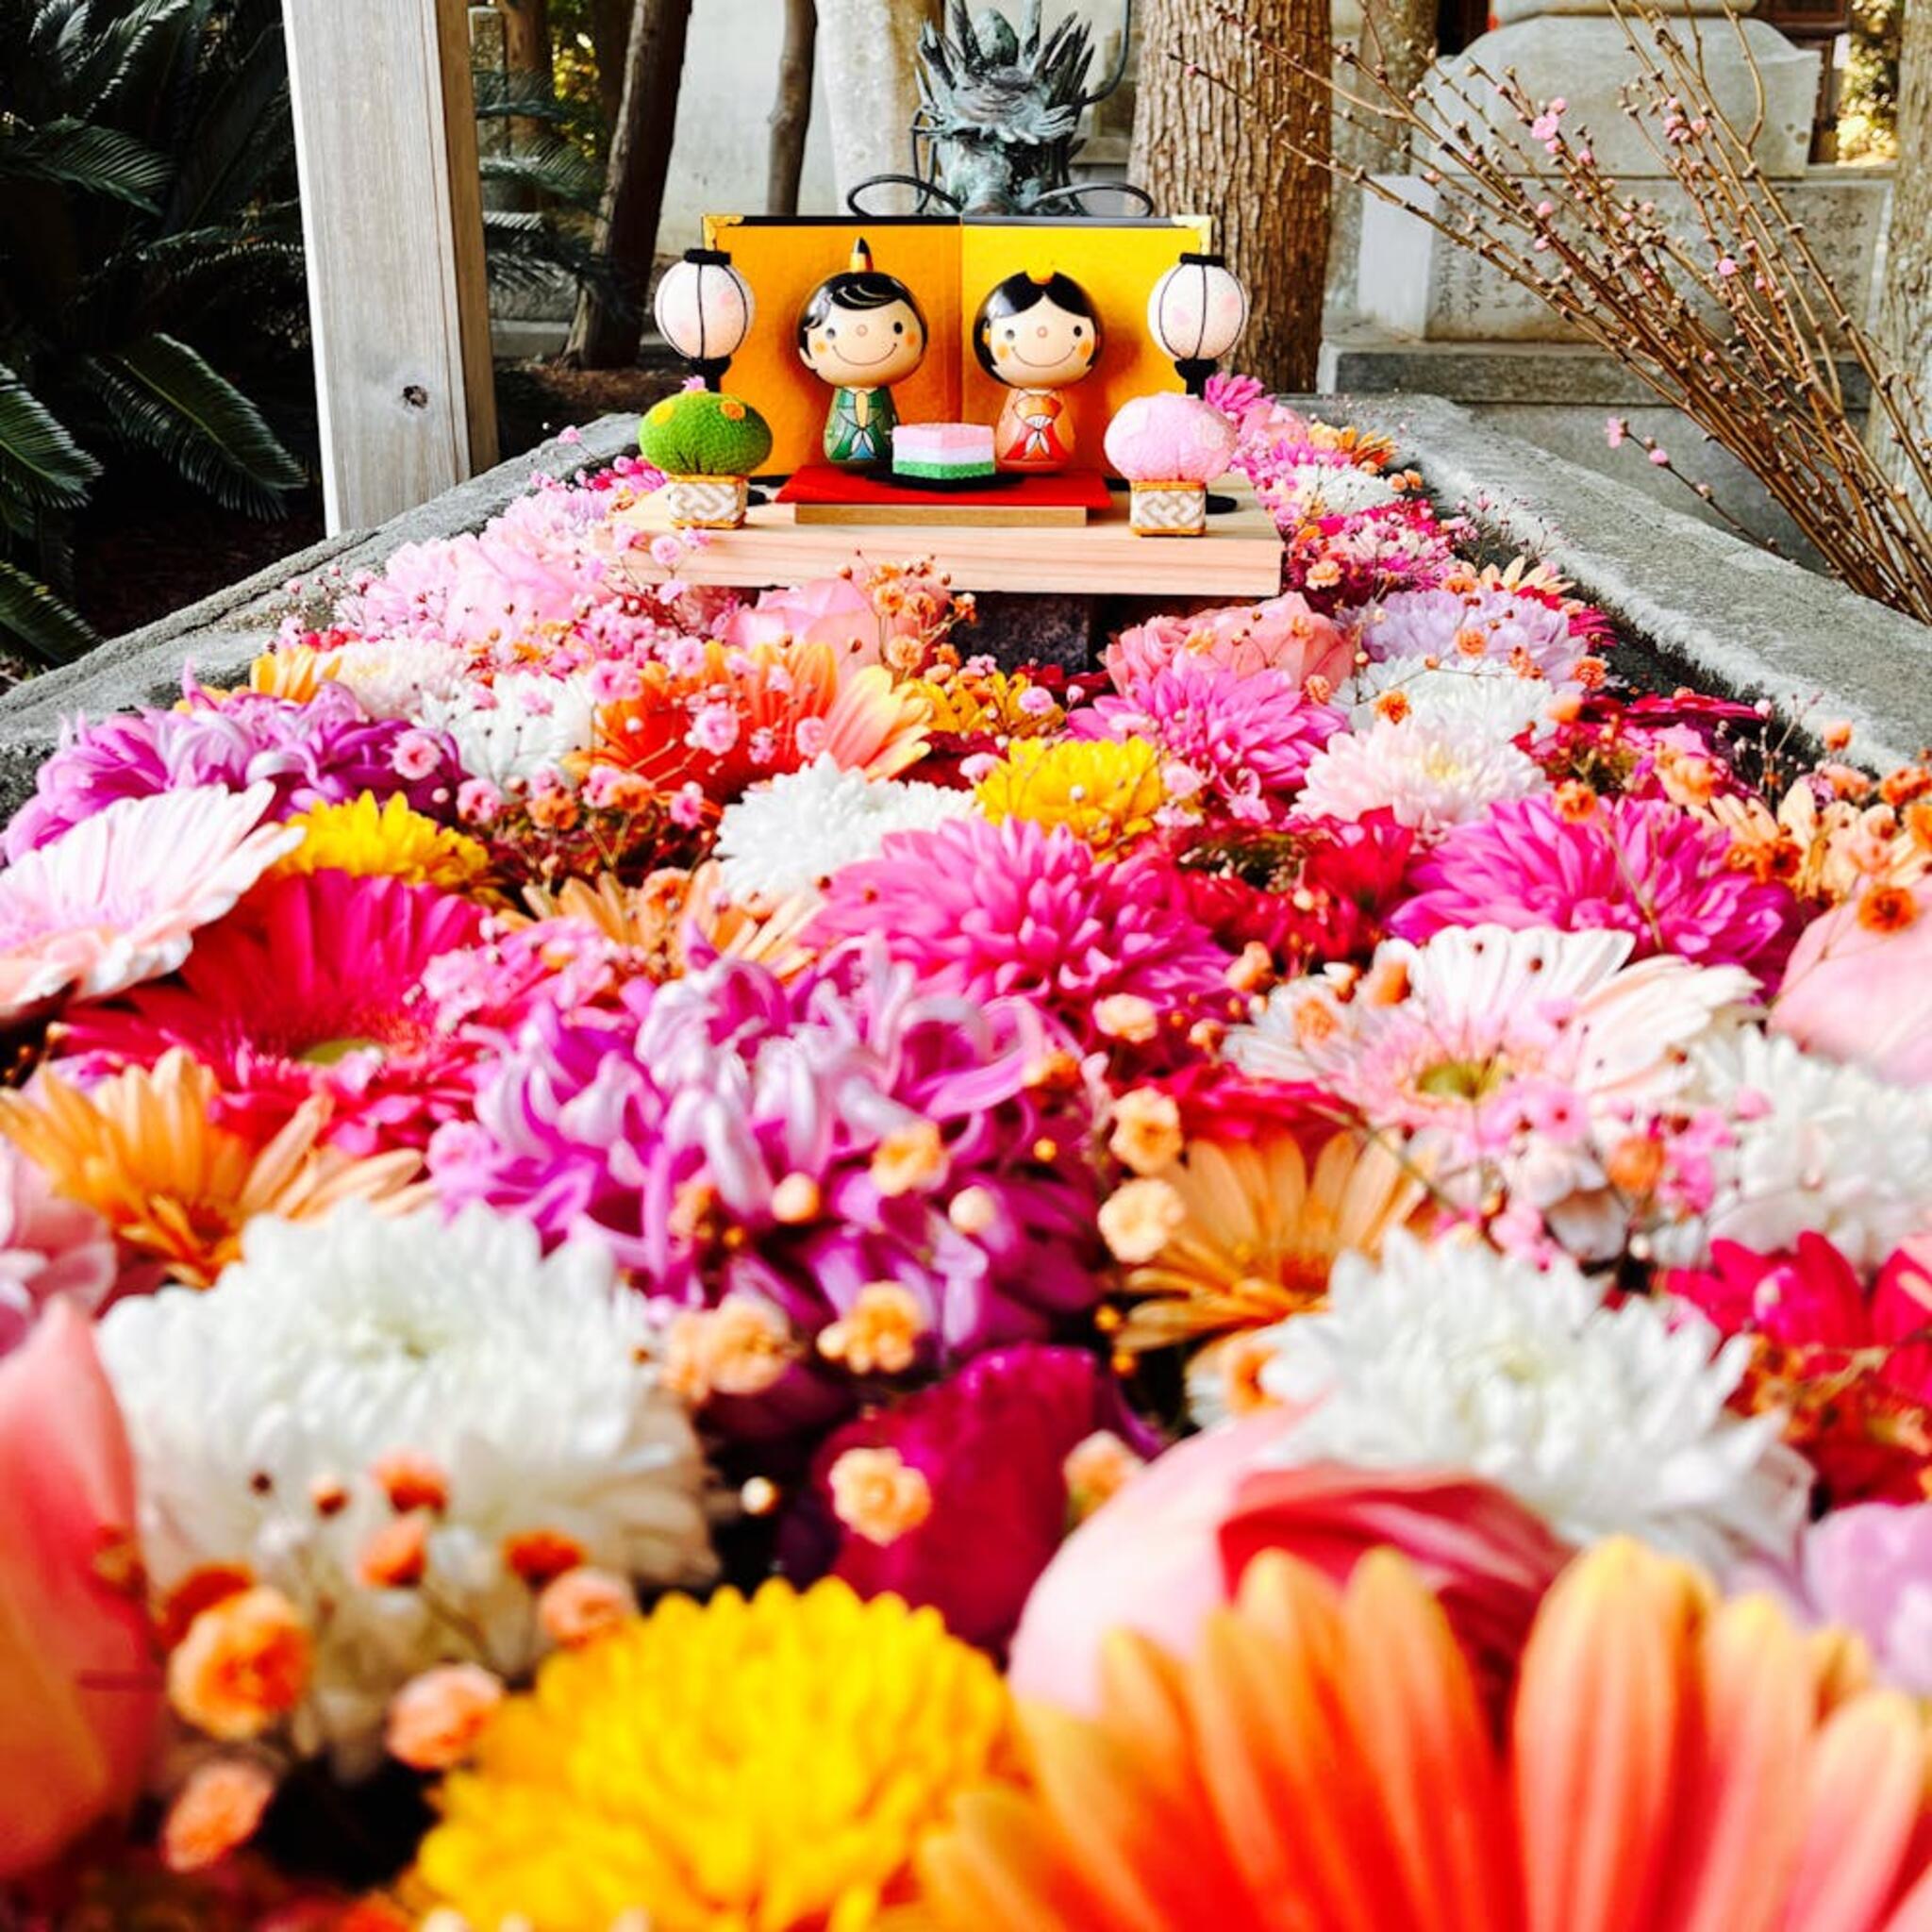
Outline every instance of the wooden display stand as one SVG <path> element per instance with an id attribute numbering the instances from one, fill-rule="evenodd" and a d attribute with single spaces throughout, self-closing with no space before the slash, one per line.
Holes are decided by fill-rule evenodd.
<path id="1" fill-rule="evenodd" d="M 1131 530 L 1126 491 L 1110 492 L 1108 508 L 1080 525 L 853 523 L 800 523 L 791 506 L 769 503 L 750 508 L 742 528 L 708 533 L 675 567 L 677 579 L 691 584 L 747 588 L 788 586 L 831 575 L 849 566 L 900 562 L 924 556 L 961 591 L 1075 593 L 1091 596 L 1143 595 L 1241 601 L 1275 596 L 1280 590 L 1284 544 L 1272 520 L 1242 478 L 1229 477 L 1213 488 L 1234 507 L 1209 516 L 1206 534 L 1198 538 L 1146 538 Z M 641 531 L 647 541 L 624 553 L 618 567 L 636 583 L 656 585 L 674 574 L 650 555 L 648 539 L 672 530 L 661 491 L 618 512 L 615 520 Z"/>

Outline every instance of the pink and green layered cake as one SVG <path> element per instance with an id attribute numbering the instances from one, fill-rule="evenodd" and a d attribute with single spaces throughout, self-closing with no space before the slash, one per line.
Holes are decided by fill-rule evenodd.
<path id="1" fill-rule="evenodd" d="M 954 484 L 985 480 L 996 475 L 993 432 L 990 425 L 960 423 L 898 425 L 893 431 L 893 475 L 908 482 Z"/>

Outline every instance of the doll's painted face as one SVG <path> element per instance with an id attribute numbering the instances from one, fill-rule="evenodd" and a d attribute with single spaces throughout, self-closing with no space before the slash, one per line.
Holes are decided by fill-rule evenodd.
<path id="1" fill-rule="evenodd" d="M 891 278 L 875 275 L 835 277 L 817 291 L 800 319 L 797 349 L 802 362 L 829 386 L 850 389 L 884 388 L 910 377 L 923 360 L 926 345 L 925 325 L 918 307 L 902 286 L 841 288 L 841 283 L 886 284 Z"/>
<path id="2" fill-rule="evenodd" d="M 1024 313 L 985 324 L 987 344 L 997 378 L 1013 388 L 1061 388 L 1082 380 L 1091 371 L 1099 347 L 1091 318 L 1066 311 L 1050 301 L 1041 301 Z"/>
<path id="3" fill-rule="evenodd" d="M 980 364 L 995 379 L 1013 389 L 1060 389 L 1078 382 L 1091 373 L 1101 350 L 1102 331 L 1093 305 L 1077 283 L 1057 273 L 1042 281 L 1022 274 L 1002 283 L 986 298 L 975 320 L 974 348 Z"/>

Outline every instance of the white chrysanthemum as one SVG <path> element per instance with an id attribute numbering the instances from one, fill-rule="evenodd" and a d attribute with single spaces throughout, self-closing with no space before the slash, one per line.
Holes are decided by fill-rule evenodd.
<path id="1" fill-rule="evenodd" d="M 1595 1287 L 1566 1262 L 1546 1273 L 1474 1242 L 1424 1243 L 1399 1233 L 1387 1239 L 1379 1264 L 1354 1254 L 1337 1262 L 1326 1307 L 1263 1332 L 1260 1386 L 1270 1397 L 1310 1413 L 1270 1455 L 1270 1461 L 1333 1460 L 1373 1470 L 1466 1469 L 1511 1492 L 1576 1543 L 1624 1532 L 1718 1570 L 1745 1553 L 1788 1558 L 1806 1515 L 1810 1470 L 1781 1440 L 1778 1416 L 1740 1419 L 1724 1407 L 1752 1354 L 1748 1339 L 1721 1344 L 1715 1329 L 1693 1312 L 1638 1298 L 1609 1308 Z"/>
<path id="2" fill-rule="evenodd" d="M 515 790 L 546 772 L 561 774 L 568 756 L 589 750 L 593 742 L 595 704 L 583 673 L 558 679 L 535 673 L 500 674 L 491 685 L 472 682 L 449 698 L 426 697 L 422 704 L 422 722 L 430 728 L 445 730 L 454 738 L 462 768 L 473 776 L 488 779 L 501 790 Z"/>
<path id="3" fill-rule="evenodd" d="M 974 800 L 969 791 L 924 784 L 868 779 L 863 773 L 842 769 L 829 755 L 822 755 L 812 764 L 758 784 L 722 813 L 716 846 L 724 887 L 733 897 L 761 896 L 772 901 L 816 889 L 843 866 L 877 856 L 886 836 L 903 830 L 925 830 L 974 811 Z"/>
<path id="4" fill-rule="evenodd" d="M 1337 702 L 1350 708 L 1352 726 L 1358 732 L 1369 731 L 1387 714 L 1375 705 L 1388 692 L 1398 692 L 1409 708 L 1406 715 L 1426 721 L 1465 723 L 1498 741 L 1512 740 L 1526 728 L 1548 726 L 1548 710 L 1556 692 L 1547 679 L 1522 676 L 1506 663 L 1488 658 L 1430 669 L 1415 658 L 1393 658 L 1362 666 L 1339 691 Z"/>
<path id="5" fill-rule="evenodd" d="M 1487 723 L 1449 715 L 1377 721 L 1370 730 L 1337 734 L 1308 765 L 1297 808 L 1301 816 L 1356 820 L 1377 808 L 1389 808 L 1400 824 L 1432 830 L 1481 818 L 1493 804 L 1547 790 L 1547 779 L 1536 763 Z"/>
<path id="6" fill-rule="evenodd" d="M 1270 478 L 1270 493 L 1291 501 L 1303 517 L 1308 519 L 1349 514 L 1382 508 L 1398 500 L 1401 494 L 1386 477 L 1354 464 L 1329 464 L 1304 461 Z"/>
<path id="7" fill-rule="evenodd" d="M 380 719 L 415 719 L 426 700 L 449 701 L 459 697 L 474 677 L 474 659 L 466 651 L 440 642 L 398 639 L 380 641 L 363 640 L 345 645 L 330 657 L 331 675 L 353 691 L 370 716 Z"/>
<path id="8" fill-rule="evenodd" d="M 1378 947 L 1366 976 L 1337 967 L 1275 988 L 1251 1024 L 1230 1030 L 1224 1050 L 1235 1065 L 1260 1077 L 1314 1084 L 1345 1103 L 1377 1131 L 1398 1133 L 1441 1186 L 1459 1198 L 1474 1198 L 1501 1179 L 1516 1199 L 1545 1216 L 1566 1206 L 1572 1216 L 1605 1182 L 1601 1147 L 1626 1132 L 1631 1120 L 1674 1106 L 1690 1076 L 1687 1053 L 1755 983 L 1740 968 L 1701 968 L 1674 955 L 1629 962 L 1635 938 L 1625 933 L 1483 926 L 1446 929 L 1420 945 L 1393 939 Z"/>
<path id="9" fill-rule="evenodd" d="M 1905 1238 L 1932 1230 L 1932 1091 L 1895 1089 L 1862 1069 L 1807 1053 L 1789 1039 L 1750 1026 L 1712 1037 L 1697 1050 L 1687 1102 L 1717 1107 L 1727 1118 L 1735 1144 L 1713 1151 L 1717 1192 L 1702 1224 L 1664 1234 L 1657 1244 L 1663 1257 L 1686 1266 L 1701 1262 L 1713 1237 L 1762 1251 L 1788 1250 L 1807 1230 L 1824 1235 L 1860 1270 L 1875 1270 Z"/>
<path id="10" fill-rule="evenodd" d="M 619 1285 L 602 1243 L 569 1243 L 545 1259 L 532 1227 L 475 1206 L 449 1223 L 434 1210 L 387 1220 L 352 1202 L 317 1224 L 252 1223 L 242 1256 L 206 1293 L 179 1288 L 120 1302 L 100 1323 L 100 1345 L 136 1450 L 145 1560 L 163 1591 L 202 1564 L 243 1563 L 310 1613 L 319 1644 L 313 1686 L 293 1724 L 299 1749 L 331 1752 L 345 1775 L 368 1770 L 378 1754 L 386 1702 L 402 1683 L 434 1662 L 465 1658 L 511 1674 L 530 1665 L 540 1644 L 531 1590 L 505 1562 L 506 1540 L 543 1531 L 573 1540 L 589 1561 L 653 1586 L 700 1582 L 711 1574 L 699 1449 L 683 1404 L 664 1391 L 642 1353 L 651 1340 L 641 1302 Z M 355 1580 L 359 1553 L 393 1512 L 369 1471 L 377 1458 L 404 1450 L 428 1458 L 448 1476 L 448 1503 L 431 1529 L 424 1588 L 371 1589 Z M 327 1515 L 312 1500 L 328 1483 L 347 1486 L 347 1505 Z"/>

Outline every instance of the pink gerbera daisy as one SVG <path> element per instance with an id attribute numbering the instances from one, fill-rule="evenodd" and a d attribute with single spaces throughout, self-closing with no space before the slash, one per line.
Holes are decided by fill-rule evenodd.
<path id="1" fill-rule="evenodd" d="M 1774 979 L 1793 939 L 1799 908 L 1788 888 L 1727 868 L 1728 836 L 1665 801 L 1626 798 L 1587 800 L 1585 816 L 1571 816 L 1547 795 L 1498 803 L 1483 820 L 1454 828 L 1413 874 L 1419 892 L 1391 915 L 1391 929 L 1400 937 L 1420 941 L 1447 927 L 1481 924 L 1627 932 L 1636 941 L 1632 958 L 1670 952 L 1705 965 L 1740 965 L 1763 980 Z"/>
<path id="2" fill-rule="evenodd" d="M 17 1019 L 66 993 L 103 997 L 176 969 L 189 955 L 196 929 L 225 915 L 275 860 L 301 841 L 300 829 L 260 824 L 275 790 L 264 782 L 238 793 L 211 786 L 119 801 L 18 859 L 0 875 L 0 1022 Z"/>
<path id="3" fill-rule="evenodd" d="M 392 878 L 327 872 L 274 880 L 197 947 L 178 979 L 75 1015 L 61 1047 L 108 1067 L 155 1064 L 171 1047 L 185 1047 L 217 1075 L 220 1121 L 265 1141 L 313 1094 L 325 1094 L 335 1104 L 326 1138 L 354 1155 L 425 1143 L 435 1125 L 467 1105 L 478 1044 L 440 1024 L 421 981 L 432 961 L 478 939 L 483 914 L 459 896 Z"/>
<path id="4" fill-rule="evenodd" d="M 1096 1016 L 1115 995 L 1137 999 L 1161 1017 L 1179 1012 L 1198 1001 L 1227 994 L 1227 958 L 1184 907 L 1172 872 L 1158 857 L 1109 864 L 1069 829 L 1014 818 L 994 825 L 975 818 L 887 837 L 881 858 L 844 867 L 830 881 L 825 907 L 808 935 L 820 943 L 879 935 L 894 958 L 913 964 L 925 990 L 981 1001 L 1007 994 L 1024 995 L 1062 1020 L 1084 1041 L 1095 1039 Z"/>

